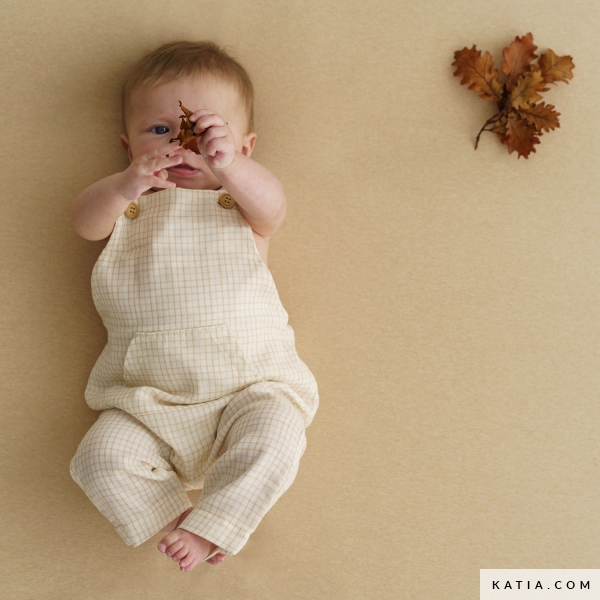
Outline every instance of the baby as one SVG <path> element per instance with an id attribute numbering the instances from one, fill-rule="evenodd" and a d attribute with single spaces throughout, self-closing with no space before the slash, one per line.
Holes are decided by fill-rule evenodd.
<path id="1" fill-rule="evenodd" d="M 123 87 L 123 146 L 131 162 L 128 168 L 90 185 L 75 201 L 72 214 L 75 231 L 86 240 L 110 238 L 92 270 L 93 300 L 108 332 L 108 340 L 91 373 L 85 392 L 86 403 L 101 414 L 81 442 L 70 464 L 71 475 L 128 545 L 138 546 L 158 532 L 166 532 L 157 547 L 187 572 L 203 560 L 214 565 L 239 552 L 270 508 L 294 481 L 306 444 L 305 428 L 311 423 L 319 404 L 316 380 L 296 352 L 294 334 L 267 265 L 268 240 L 280 227 L 287 208 L 282 185 L 273 173 L 250 158 L 257 138 L 253 130 L 253 86 L 243 67 L 213 43 L 174 42 L 161 47 L 141 60 Z M 193 112 L 189 118 L 194 125 L 199 155 L 173 141 L 180 129 L 181 104 Z M 185 491 L 203 489 L 194 507 Z"/>

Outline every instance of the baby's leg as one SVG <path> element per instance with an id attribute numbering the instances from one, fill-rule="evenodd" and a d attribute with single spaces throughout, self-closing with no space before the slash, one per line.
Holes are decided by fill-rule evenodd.
<path id="1" fill-rule="evenodd" d="M 191 512 L 192 508 L 190 508 L 187 510 L 181 515 L 177 517 L 166 526 L 165 527 L 161 529 L 161 532 L 170 532 L 176 529 L 181 521 L 183 521 L 187 515 Z"/>
<path id="2" fill-rule="evenodd" d="M 202 495 L 190 514 L 179 524 L 179 528 L 164 538 L 160 543 L 168 543 L 177 537 L 181 529 L 207 538 L 229 554 L 237 554 L 266 513 L 289 487 L 296 476 L 300 459 L 306 447 L 306 441 L 303 416 L 291 402 L 285 385 L 272 382 L 260 382 L 236 394 L 224 410 L 219 423 L 213 452 L 218 458 L 206 474 Z M 187 550 L 184 543 L 179 559 L 184 571 L 198 564 L 192 556 L 186 557 Z"/>
<path id="3" fill-rule="evenodd" d="M 82 488 L 101 513 L 116 527 L 117 531 L 127 544 L 137 546 L 145 541 L 192 506 L 169 460 L 171 448 L 138 420 L 120 409 L 110 409 L 101 412 L 97 420 L 84 437 L 70 465 L 71 476 Z"/>

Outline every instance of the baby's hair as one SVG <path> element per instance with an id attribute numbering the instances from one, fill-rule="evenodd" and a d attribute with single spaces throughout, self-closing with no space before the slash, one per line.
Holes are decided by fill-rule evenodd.
<path id="1" fill-rule="evenodd" d="M 187 41 L 178 41 L 165 44 L 143 57 L 134 67 L 123 87 L 121 100 L 122 110 L 123 131 L 127 131 L 126 126 L 126 117 L 133 92 L 140 87 L 165 83 L 181 77 L 209 74 L 235 86 L 245 107 L 248 118 L 248 131 L 253 131 L 254 123 L 253 105 L 254 101 L 253 85 L 246 70 L 222 48 L 210 41 L 191 42 Z"/>

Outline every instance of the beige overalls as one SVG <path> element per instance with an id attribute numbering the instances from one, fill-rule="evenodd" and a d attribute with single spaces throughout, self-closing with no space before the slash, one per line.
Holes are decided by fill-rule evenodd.
<path id="1" fill-rule="evenodd" d="M 71 475 L 129 545 L 140 545 L 193 505 L 184 491 L 203 488 L 197 504 L 180 526 L 218 545 L 208 558 L 219 552 L 231 555 L 238 553 L 269 509 L 293 482 L 306 446 L 305 428 L 311 423 L 319 403 L 317 383 L 295 350 L 294 334 L 270 272 L 257 251 L 251 228 L 225 190 L 192 190 L 177 188 L 139 197 L 135 219 L 121 215 L 92 272 L 93 300 L 108 332 L 108 340 L 91 373 L 84 397 L 90 408 L 103 411 L 80 444 L 70 466 Z"/>

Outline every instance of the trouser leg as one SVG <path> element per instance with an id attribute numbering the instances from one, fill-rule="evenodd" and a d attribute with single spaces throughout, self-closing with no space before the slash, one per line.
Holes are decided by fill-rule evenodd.
<path id="1" fill-rule="evenodd" d="M 233 554 L 239 552 L 266 513 L 289 487 L 297 474 L 300 459 L 306 449 L 306 440 L 303 416 L 290 400 L 284 384 L 265 382 L 253 385 L 235 395 L 225 409 L 219 422 L 213 453 L 218 458 L 206 473 L 203 491 L 195 507 L 179 527 L 200 535 L 219 546 L 208 558 L 218 552 Z"/>
<path id="2" fill-rule="evenodd" d="M 109 409 L 101 412 L 98 419 L 83 438 L 70 464 L 70 474 L 102 514 L 110 521 L 127 544 L 138 546 L 192 506 L 169 460 L 171 448 L 144 425 L 127 413 L 118 409 Z"/>

